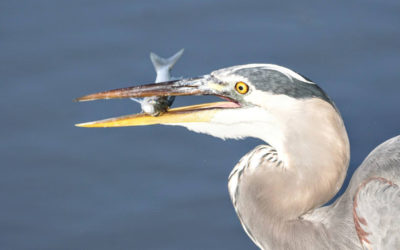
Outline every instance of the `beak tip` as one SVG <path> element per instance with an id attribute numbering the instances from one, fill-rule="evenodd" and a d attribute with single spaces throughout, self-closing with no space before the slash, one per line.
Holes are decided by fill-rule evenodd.
<path id="1" fill-rule="evenodd" d="M 84 123 L 80 123 L 74 125 L 77 127 L 91 127 L 92 122 L 88 122 Z"/>
<path id="2" fill-rule="evenodd" d="M 95 99 L 91 98 L 89 97 L 91 96 L 85 96 L 81 97 L 73 99 L 73 102 L 83 102 L 93 100 Z"/>

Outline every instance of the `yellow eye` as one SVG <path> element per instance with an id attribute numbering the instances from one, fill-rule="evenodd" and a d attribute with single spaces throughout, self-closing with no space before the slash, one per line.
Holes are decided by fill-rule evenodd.
<path id="1" fill-rule="evenodd" d="M 241 82 L 237 82 L 235 86 L 236 91 L 241 94 L 246 94 L 248 92 L 249 88 L 247 84 L 243 82 L 239 81 Z"/>

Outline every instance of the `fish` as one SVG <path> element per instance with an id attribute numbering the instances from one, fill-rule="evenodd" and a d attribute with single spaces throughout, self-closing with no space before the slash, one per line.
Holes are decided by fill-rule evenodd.
<path id="1" fill-rule="evenodd" d="M 179 79 L 177 78 L 171 78 L 170 72 L 172 68 L 182 55 L 185 49 L 182 49 L 172 56 L 168 58 L 163 58 L 152 52 L 150 54 L 150 58 L 155 69 L 156 73 L 156 83 L 160 82 L 164 82 Z M 173 96 L 154 96 L 148 97 L 142 99 L 132 98 L 131 99 L 137 102 L 141 105 L 142 112 L 148 114 L 152 116 L 158 116 L 166 112 L 170 108 L 174 101 L 175 97 Z"/>

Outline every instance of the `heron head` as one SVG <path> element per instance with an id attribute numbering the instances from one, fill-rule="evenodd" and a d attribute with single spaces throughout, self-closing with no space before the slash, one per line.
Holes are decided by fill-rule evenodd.
<path id="1" fill-rule="evenodd" d="M 150 125 L 155 124 L 180 125 L 196 132 L 206 133 L 221 138 L 232 138 L 237 139 L 247 137 L 255 137 L 267 140 L 264 136 L 278 127 L 287 126 L 294 114 L 300 115 L 305 112 L 313 112 L 312 107 L 306 107 L 302 105 L 309 100 L 319 100 L 334 108 L 333 104 L 321 88 L 306 78 L 289 69 L 280 66 L 268 64 L 248 64 L 221 69 L 200 77 L 143 85 L 91 94 L 77 99 L 77 101 L 86 101 L 98 99 L 125 98 L 133 98 L 155 96 L 215 95 L 227 101 L 174 108 L 159 116 L 155 117 L 145 114 L 138 114 L 85 123 L 77 124 L 82 127 L 109 127 Z"/>

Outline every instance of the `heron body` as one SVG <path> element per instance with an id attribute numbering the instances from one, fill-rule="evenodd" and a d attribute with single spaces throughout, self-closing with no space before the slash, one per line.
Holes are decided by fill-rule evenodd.
<path id="1" fill-rule="evenodd" d="M 221 138 L 241 139 L 247 137 L 256 137 L 266 142 L 245 155 L 233 169 L 228 179 L 228 189 L 236 212 L 245 231 L 257 246 L 262 249 L 400 249 L 400 143 L 400 137 L 392 138 L 375 149 L 355 172 L 345 193 L 330 206 L 322 206 L 338 192 L 344 181 L 350 158 L 350 147 L 345 127 L 338 109 L 321 88 L 313 82 L 289 69 L 280 66 L 268 64 L 248 64 L 221 69 L 200 77 L 139 86 L 102 92 L 81 97 L 77 101 L 84 101 L 100 99 L 155 96 L 210 95 L 220 96 L 228 101 L 172 109 L 160 116 L 154 117 L 143 114 L 127 116 L 80 124 L 77 126 L 90 127 L 106 127 L 160 124 L 183 126 L 193 131 L 207 134 Z"/>

